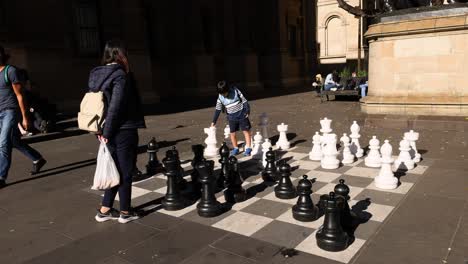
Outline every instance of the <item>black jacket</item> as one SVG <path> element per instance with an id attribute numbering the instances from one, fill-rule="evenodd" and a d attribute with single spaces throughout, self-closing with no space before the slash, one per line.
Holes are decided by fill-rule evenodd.
<path id="1" fill-rule="evenodd" d="M 146 127 L 139 94 L 132 74 L 127 74 L 122 66 L 116 64 L 112 64 L 94 68 L 90 73 L 88 85 L 91 92 L 103 91 L 105 99 L 105 121 L 102 135 L 108 139 L 112 138 L 119 129 L 137 129 Z"/>

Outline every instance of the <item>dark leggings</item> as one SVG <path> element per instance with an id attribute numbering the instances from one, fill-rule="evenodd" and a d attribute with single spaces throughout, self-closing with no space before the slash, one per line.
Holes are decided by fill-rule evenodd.
<path id="1" fill-rule="evenodd" d="M 132 178 L 134 170 L 136 166 L 138 143 L 138 133 L 136 129 L 129 129 L 127 130 L 121 130 L 111 139 L 109 139 L 108 146 L 110 153 L 111 153 L 120 175 L 120 184 L 110 189 L 105 191 L 103 200 L 102 201 L 102 206 L 112 208 L 117 192 L 119 193 L 120 211 L 129 211 L 131 204 L 131 196 Z"/>

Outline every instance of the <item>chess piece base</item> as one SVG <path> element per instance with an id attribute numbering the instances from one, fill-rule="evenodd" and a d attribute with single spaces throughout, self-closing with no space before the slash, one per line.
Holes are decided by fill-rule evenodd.
<path id="1" fill-rule="evenodd" d="M 331 162 L 324 162 L 322 159 L 321 166 L 324 169 L 335 169 L 339 168 L 339 164 L 340 164 L 339 160 L 338 160 Z"/>
<path id="2" fill-rule="evenodd" d="M 322 155 L 321 153 L 317 153 L 309 152 L 309 159 L 315 161 L 320 161 L 322 159 Z"/>
<path id="3" fill-rule="evenodd" d="M 414 169 L 414 162 L 412 160 L 409 162 L 405 162 L 401 160 L 397 159 L 394 164 L 394 170 L 410 170 Z"/>
<path id="4" fill-rule="evenodd" d="M 381 167 L 381 163 L 380 161 L 365 159 L 365 165 L 368 167 L 372 167 L 376 168 Z"/>
<path id="5" fill-rule="evenodd" d="M 325 233 L 322 225 L 318 231 L 316 235 L 317 243 L 318 247 L 326 251 L 335 252 L 342 251 L 346 249 L 348 245 L 349 238 L 347 234 L 344 232 L 338 232 L 334 233 L 329 231 L 326 235 Z"/>
<path id="6" fill-rule="evenodd" d="M 387 177 L 378 176 L 374 179 L 374 183 L 377 188 L 382 189 L 396 189 L 398 186 L 398 180 L 395 176 Z"/>
<path id="7" fill-rule="evenodd" d="M 292 209 L 293 218 L 299 221 L 306 222 L 310 222 L 314 221 L 318 219 L 320 215 L 318 208 L 314 206 L 313 209 L 308 209 L 300 208 L 296 205 L 294 205 Z"/>
<path id="8" fill-rule="evenodd" d="M 294 189 L 290 190 L 279 190 L 275 188 L 275 196 L 280 199 L 292 199 L 296 197 L 296 191 Z"/>
<path id="9" fill-rule="evenodd" d="M 161 203 L 164 209 L 168 211 L 175 211 L 179 210 L 184 209 L 186 204 L 184 199 L 176 199 L 172 197 L 165 197 Z"/>
<path id="10" fill-rule="evenodd" d="M 222 212 L 221 204 L 217 201 L 215 203 L 211 204 L 200 204 L 200 202 L 197 206 L 197 212 L 199 216 L 208 218 L 213 217 L 215 217 L 221 214 Z"/>

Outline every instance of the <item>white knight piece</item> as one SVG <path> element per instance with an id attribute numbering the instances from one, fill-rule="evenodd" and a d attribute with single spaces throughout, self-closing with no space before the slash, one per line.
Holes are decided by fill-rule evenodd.
<path id="1" fill-rule="evenodd" d="M 212 126 L 214 127 L 206 128 L 204 128 L 204 133 L 207 134 L 207 137 L 204 142 L 208 146 L 205 148 L 204 155 L 206 157 L 216 157 L 218 154 L 217 142 L 216 135 L 216 127 Z"/>
<path id="2" fill-rule="evenodd" d="M 282 150 L 287 150 L 290 148 L 290 144 L 287 138 L 286 132 L 288 131 L 288 125 L 286 125 L 283 123 L 282 123 L 276 127 L 279 133 L 279 138 L 276 144 L 276 147 Z"/>

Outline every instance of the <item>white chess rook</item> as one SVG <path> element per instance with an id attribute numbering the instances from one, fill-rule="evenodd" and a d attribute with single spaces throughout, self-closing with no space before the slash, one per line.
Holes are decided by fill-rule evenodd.
<path id="1" fill-rule="evenodd" d="M 360 145 L 359 140 L 360 136 L 359 131 L 360 133 L 360 128 L 356 121 L 353 121 L 353 123 L 350 128 L 351 132 L 350 136 L 351 140 L 351 144 L 350 148 L 353 155 L 354 154 L 357 158 L 361 158 L 363 156 L 364 152 Z"/>
<path id="2" fill-rule="evenodd" d="M 322 152 L 321 143 L 321 137 L 319 134 L 319 132 L 315 132 L 315 134 L 312 138 L 312 141 L 313 145 L 311 150 L 309 153 L 309 158 L 310 160 L 319 161 L 321 160 L 323 156 Z"/>
<path id="3" fill-rule="evenodd" d="M 263 155 L 262 148 L 261 143 L 262 145 L 263 138 L 261 134 L 257 131 L 255 136 L 253 138 L 253 148 L 251 154 L 253 159 L 261 160 L 259 159 L 261 159 Z"/>
<path id="4" fill-rule="evenodd" d="M 343 142 L 343 147 L 344 145 L 343 152 L 343 158 L 342 163 L 345 164 L 352 164 L 354 161 L 355 157 L 352 153 L 350 149 L 350 139 L 345 132 L 343 135 L 340 139 L 341 142 Z"/>
<path id="5" fill-rule="evenodd" d="M 411 150 L 409 141 L 405 139 L 404 139 L 400 141 L 399 147 L 400 153 L 394 164 L 394 170 L 410 170 L 414 169 L 414 162 L 409 152 Z"/>
<path id="6" fill-rule="evenodd" d="M 283 123 L 282 123 L 276 127 L 280 135 L 279 134 L 279 138 L 276 144 L 276 147 L 282 150 L 287 150 L 290 148 L 290 144 L 287 138 L 286 132 L 288 131 L 288 125 L 286 125 Z"/>
<path id="7" fill-rule="evenodd" d="M 323 153 L 323 157 L 321 161 L 321 167 L 325 169 L 336 169 L 339 167 L 340 161 L 337 159 L 338 153 L 336 146 L 337 141 L 336 134 L 327 134 L 325 138 L 325 140 L 324 149 L 322 149 Z"/>
<path id="8" fill-rule="evenodd" d="M 272 147 L 272 145 L 269 139 L 267 137 L 264 141 L 264 143 L 262 145 L 262 162 L 260 163 L 264 169 L 266 165 L 267 164 L 266 159 L 266 154 L 270 147 Z"/>
<path id="9" fill-rule="evenodd" d="M 378 175 L 374 180 L 374 183 L 377 188 L 384 189 L 393 189 L 397 188 L 398 184 L 398 179 L 395 177 L 391 167 L 393 162 L 392 153 L 392 147 L 387 139 L 382 146 L 381 149 L 382 158 L 381 159 L 381 168 Z"/>
<path id="10" fill-rule="evenodd" d="M 421 161 L 421 155 L 418 151 L 416 146 L 416 142 L 419 138 L 419 133 L 413 131 L 413 130 L 409 130 L 411 131 L 405 133 L 404 136 L 405 139 L 409 141 L 411 149 L 410 152 L 410 154 L 413 159 L 413 161 L 417 163 Z"/>
<path id="11" fill-rule="evenodd" d="M 370 150 L 366 158 L 365 159 L 365 165 L 369 167 L 380 167 L 381 165 L 381 158 L 379 150 L 380 148 L 380 143 L 376 136 L 373 136 L 371 140 L 369 142 L 369 146 Z"/>
<path id="12" fill-rule="evenodd" d="M 218 153 L 217 145 L 216 132 L 216 127 L 212 126 L 214 127 L 206 128 L 204 128 L 204 133 L 208 135 L 204 142 L 208 146 L 205 148 L 204 155 L 206 157 L 216 157 Z"/>

